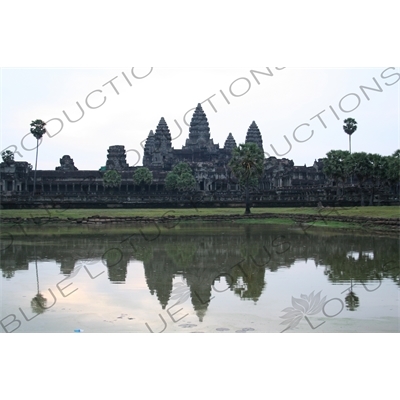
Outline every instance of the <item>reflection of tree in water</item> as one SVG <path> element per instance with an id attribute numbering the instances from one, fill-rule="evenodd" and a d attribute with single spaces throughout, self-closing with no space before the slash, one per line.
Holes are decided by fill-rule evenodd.
<path id="1" fill-rule="evenodd" d="M 327 234 L 310 234 L 283 228 L 273 229 L 269 226 L 247 225 L 222 225 L 215 230 L 208 225 L 200 234 L 199 225 L 178 231 L 165 231 L 155 240 L 147 240 L 140 234 L 132 235 L 132 240 L 126 240 L 126 234 L 119 238 L 111 235 L 91 236 L 70 236 L 36 243 L 36 250 L 30 241 L 17 241 L 3 251 L 0 266 L 4 277 L 12 278 L 15 270 L 28 270 L 30 262 L 39 259 L 56 260 L 61 266 L 61 272 L 68 274 L 72 272 L 74 264 L 82 259 L 84 264 L 88 258 L 100 260 L 107 266 L 110 282 L 125 282 L 127 277 L 127 267 L 131 257 L 143 261 L 147 285 L 151 293 L 156 295 L 162 307 L 174 304 L 174 300 L 170 301 L 175 277 L 182 276 L 189 286 L 191 302 L 199 318 L 203 318 L 207 310 L 210 299 L 218 294 L 213 285 L 218 288 L 218 277 L 225 276 L 230 290 L 242 298 L 257 301 L 265 289 L 265 269 L 272 272 L 291 267 L 298 260 L 314 260 L 318 268 L 325 268 L 325 273 L 329 282 L 355 283 L 373 283 L 385 278 L 392 278 L 399 286 L 399 248 L 397 239 L 366 236 L 360 236 L 331 232 Z M 348 297 L 348 306 L 356 309 L 357 299 Z M 46 306 L 40 298 L 35 298 L 35 304 Z M 348 256 L 348 252 L 354 252 L 355 257 L 351 260 Z M 373 257 L 366 256 L 368 252 L 373 253 Z M 385 264 L 394 260 L 398 263 Z M 243 260 L 239 267 L 235 265 Z"/>
<path id="2" fill-rule="evenodd" d="M 359 299 L 354 292 L 350 291 L 346 297 L 345 298 L 346 308 L 350 311 L 355 311 L 359 306 Z"/>
<path id="3" fill-rule="evenodd" d="M 33 313 L 37 314 L 41 314 L 45 312 L 46 310 L 47 299 L 40 293 L 36 293 L 38 294 L 31 300 L 31 306 Z"/>
<path id="4" fill-rule="evenodd" d="M 369 281 L 380 281 L 388 277 L 399 285 L 399 276 L 400 268 L 398 264 L 399 254 L 399 247 L 392 241 L 379 240 L 369 237 L 357 238 L 351 242 L 338 246 L 334 246 L 327 243 L 327 249 L 321 249 L 321 261 L 325 266 L 325 274 L 331 282 L 339 282 L 352 281 L 365 284 Z"/>
<path id="5" fill-rule="evenodd" d="M 35 267 L 36 271 L 37 289 L 37 293 L 33 298 L 31 301 L 31 305 L 32 311 L 36 314 L 41 314 L 45 312 L 46 310 L 47 299 L 40 293 L 39 282 L 38 266 L 37 262 L 36 243 L 35 246 Z"/>

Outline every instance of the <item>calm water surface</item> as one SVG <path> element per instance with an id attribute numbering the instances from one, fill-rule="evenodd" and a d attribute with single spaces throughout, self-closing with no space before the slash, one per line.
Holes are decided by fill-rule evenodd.
<path id="1" fill-rule="evenodd" d="M 208 223 L 184 224 L 161 226 L 151 224 L 142 228 L 135 226 L 27 227 L 23 229 L 2 227 L 1 276 L 0 284 L 1 314 L 0 332 L 112 332 L 192 332 L 237 333 L 284 332 L 399 332 L 399 242 L 397 238 L 379 237 L 372 232 L 367 235 L 322 230 L 304 231 L 295 227 L 236 223 Z"/>

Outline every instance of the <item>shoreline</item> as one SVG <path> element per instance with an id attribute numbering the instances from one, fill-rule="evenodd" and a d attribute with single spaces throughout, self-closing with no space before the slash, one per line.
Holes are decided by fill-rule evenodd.
<path id="1" fill-rule="evenodd" d="M 176 216 L 172 215 L 156 216 L 109 216 L 95 215 L 88 217 L 79 218 L 69 217 L 64 218 L 56 217 L 38 217 L 32 216 L 28 218 L 18 217 L 0 217 L 0 223 L 3 227 L 18 226 L 22 225 L 27 226 L 54 225 L 58 226 L 101 225 L 117 224 L 118 225 L 159 223 L 162 224 L 173 223 L 178 224 L 182 222 L 226 222 L 242 224 L 281 224 L 288 225 L 292 224 L 303 229 L 316 228 L 324 228 L 344 230 L 373 230 L 374 233 L 400 234 L 400 218 L 391 218 L 356 216 L 334 215 L 329 214 L 325 215 L 322 213 L 317 214 L 295 213 L 255 213 L 248 215 L 241 214 L 191 215 L 184 215 Z"/>

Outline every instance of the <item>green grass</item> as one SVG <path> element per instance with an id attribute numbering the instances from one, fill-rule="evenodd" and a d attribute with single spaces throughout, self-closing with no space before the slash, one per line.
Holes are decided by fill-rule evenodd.
<path id="1" fill-rule="evenodd" d="M 296 223 L 291 219 L 281 218 L 261 218 L 259 219 L 244 219 L 236 220 L 235 223 L 236 224 L 256 225 L 263 224 L 292 225 Z"/>
<path id="2" fill-rule="evenodd" d="M 164 215 L 180 217 L 192 215 L 203 216 L 211 216 L 244 214 L 244 208 L 202 208 L 196 209 L 192 208 L 184 209 L 179 208 L 175 209 L 172 208 L 168 209 L 72 209 L 64 210 L 50 209 L 46 210 L 42 209 L 26 210 L 0 210 L 0 217 L 9 218 L 58 217 L 61 219 L 74 218 L 85 218 L 94 216 L 121 217 L 160 217 Z M 381 207 L 326 208 L 320 211 L 315 208 L 252 208 L 252 214 L 272 213 L 275 214 L 299 214 L 333 216 L 377 217 L 382 218 L 400 218 L 400 207 L 394 206 L 383 206 Z"/>

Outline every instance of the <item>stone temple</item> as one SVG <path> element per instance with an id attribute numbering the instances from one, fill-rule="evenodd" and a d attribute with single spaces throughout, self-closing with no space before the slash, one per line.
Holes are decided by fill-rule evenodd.
<path id="1" fill-rule="evenodd" d="M 243 192 L 228 167 L 232 152 L 238 143 L 243 143 L 243 138 L 235 138 L 229 133 L 222 148 L 213 142 L 207 117 L 199 103 L 192 117 L 185 145 L 180 149 L 175 149 L 172 145 L 171 133 L 165 119 L 161 118 L 155 130 L 151 130 L 144 145 L 143 166 L 149 168 L 153 174 L 153 182 L 146 188 L 135 186 L 132 175 L 139 166 L 129 166 L 126 159 L 125 145 L 114 145 L 109 147 L 104 167 L 95 171 L 81 171 L 69 155 L 64 155 L 60 160 L 60 165 L 52 171 L 37 170 L 36 193 L 33 193 L 33 173 L 31 165 L 26 162 L 8 161 L 0 164 L 0 186 L 2 207 L 56 206 L 64 202 L 75 207 L 102 207 L 106 205 L 112 207 L 168 206 L 174 204 L 183 205 L 195 195 L 197 203 L 206 206 L 234 206 L 243 203 Z M 264 160 L 264 173 L 257 188 L 252 195 L 253 204 L 268 206 L 316 205 L 318 201 L 332 201 L 337 190 L 329 179 L 324 175 L 322 159 L 315 161 L 312 166 L 295 166 L 292 160 L 284 158 L 269 157 Z M 178 162 L 185 162 L 190 165 L 197 184 L 195 193 L 169 193 L 164 186 L 166 176 Z M 254 120 L 249 126 L 244 143 L 255 143 L 264 151 L 262 134 Z M 122 180 L 118 188 L 106 188 L 103 182 L 104 171 L 115 169 L 121 174 Z"/>

